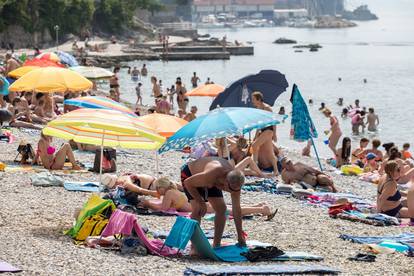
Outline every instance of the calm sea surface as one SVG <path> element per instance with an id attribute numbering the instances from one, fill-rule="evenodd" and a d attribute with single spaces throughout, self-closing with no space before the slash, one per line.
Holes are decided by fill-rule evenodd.
<path id="1" fill-rule="evenodd" d="M 164 88 L 173 84 L 177 76 L 181 76 L 187 88 L 190 88 L 190 77 L 195 70 L 204 83 L 208 76 L 215 82 L 226 86 L 233 81 L 248 74 L 255 73 L 263 69 L 275 69 L 285 74 L 290 86 L 287 91 L 276 100 L 274 111 L 284 105 L 289 113 L 291 109 L 289 101 L 291 86 L 296 83 L 306 99 L 312 98 L 315 104 L 309 108 L 319 133 L 317 147 L 324 157 L 330 156 L 328 147 L 322 143 L 327 138 L 322 132 L 329 128 L 329 121 L 317 110 L 322 100 L 339 116 L 341 108 L 334 103 L 342 96 L 346 104 L 351 103 L 358 98 L 362 106 L 374 107 L 380 118 L 380 131 L 376 134 L 365 134 L 369 137 L 377 136 L 384 141 L 393 141 L 398 143 L 409 142 L 414 143 L 414 0 L 367 0 L 363 1 L 348 1 L 348 5 L 355 7 L 359 4 L 367 3 L 373 12 L 381 18 L 377 21 L 360 22 L 358 27 L 346 29 L 333 29 L 323 30 L 286 28 L 282 27 L 268 28 L 260 28 L 200 30 L 200 34 L 209 32 L 212 36 L 221 37 L 226 34 L 229 41 L 250 41 L 255 48 L 255 56 L 233 56 L 227 61 L 173 61 L 166 63 L 159 61 L 146 62 L 149 70 L 149 76 L 154 75 L 163 81 Z M 271 43 L 280 36 L 295 39 L 300 43 L 319 43 L 324 47 L 318 52 L 295 53 L 290 45 L 278 45 Z M 124 68 L 121 74 L 121 92 L 124 99 L 135 102 L 135 86 Z M 303 144 L 289 140 L 290 121 L 278 128 L 279 143 L 298 150 Z M 201 113 L 207 112 L 212 99 L 195 97 L 190 99 L 190 105 L 197 105 Z M 144 78 L 143 82 L 144 86 L 144 104 L 152 104 L 154 99 L 149 96 L 151 89 L 149 78 Z M 351 135 L 350 120 L 340 120 L 344 135 Z M 142 67 L 142 62 L 130 62 L 131 66 Z M 362 83 L 365 77 L 369 83 Z M 338 82 L 338 77 L 342 77 L 342 82 Z M 356 141 L 361 137 L 353 137 Z"/>

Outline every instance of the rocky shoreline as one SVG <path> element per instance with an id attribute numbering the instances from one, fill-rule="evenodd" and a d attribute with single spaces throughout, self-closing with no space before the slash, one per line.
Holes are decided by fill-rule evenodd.
<path id="1" fill-rule="evenodd" d="M 30 183 L 31 172 L 10 173 L 0 172 L 0 205 L 2 209 L 0 216 L 0 259 L 23 269 L 22 275 L 78 275 L 82 274 L 93 275 L 182 275 L 186 266 L 201 264 L 212 264 L 211 261 L 183 258 L 163 258 L 152 256 L 121 255 L 120 253 L 76 246 L 69 237 L 63 235 L 62 231 L 71 227 L 74 209 L 81 207 L 91 194 L 76 192 L 69 192 L 60 187 L 47 188 L 33 187 Z M 397 227 L 378 227 L 330 218 L 325 209 L 315 208 L 291 197 L 254 192 L 242 192 L 242 204 L 266 202 L 273 208 L 278 208 L 279 212 L 273 221 L 265 222 L 263 218 L 256 217 L 252 220 L 244 220 L 244 227 L 249 239 L 271 243 L 285 250 L 299 250 L 324 256 L 325 260 L 319 263 L 343 270 L 341 275 L 408 275 L 412 273 L 412 259 L 401 254 L 379 255 L 375 263 L 356 263 L 346 259 L 361 249 L 361 245 L 351 243 L 338 238 L 340 234 L 371 235 L 398 234 L 404 232 L 413 232 L 413 229 Z M 153 152 L 143 151 L 131 151 L 129 155 L 124 152 L 117 155 L 118 172 L 142 172 L 155 174 L 154 156 Z M 376 197 L 376 185 L 362 182 L 353 177 L 348 177 L 332 174 L 340 190 L 357 194 L 371 200 Z M 39 131 L 12 130 L 17 138 L 13 144 L 0 143 L 1 161 L 10 164 L 14 158 L 19 141 L 23 139 L 35 145 L 39 136 Z M 178 181 L 180 165 L 184 162 L 180 153 L 168 153 L 161 156 L 161 174 Z M 168 231 L 175 221 L 175 217 L 139 216 L 139 222 L 153 230 Z M 62 175 L 64 179 L 78 181 L 99 179 L 95 173 Z M 314 159 L 304 158 L 294 152 L 287 152 L 291 158 L 316 166 Z M 92 162 L 93 154 L 75 153 L 76 157 L 82 162 Z M 231 221 L 226 224 L 226 232 L 235 233 L 234 223 Z M 214 223 L 207 221 L 202 221 L 203 229 L 211 229 Z M 55 144 L 59 146 L 62 141 L 55 140 Z M 301 264 L 289 262 L 283 264 Z M 225 201 L 230 202 L 227 196 Z"/>

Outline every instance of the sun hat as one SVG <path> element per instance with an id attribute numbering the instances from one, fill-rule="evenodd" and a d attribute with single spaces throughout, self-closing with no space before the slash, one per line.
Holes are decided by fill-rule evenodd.
<path id="1" fill-rule="evenodd" d="M 117 178 L 117 176 L 112 174 L 103 174 L 101 179 L 101 183 L 105 186 L 109 188 L 113 188 L 115 186 Z"/>

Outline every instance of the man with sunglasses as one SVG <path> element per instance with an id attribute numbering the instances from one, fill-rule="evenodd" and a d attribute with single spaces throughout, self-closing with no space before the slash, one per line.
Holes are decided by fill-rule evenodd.
<path id="1" fill-rule="evenodd" d="M 239 170 L 235 169 L 233 165 L 226 159 L 215 157 L 204 157 L 188 163 L 183 166 L 181 170 L 181 179 L 185 193 L 191 205 L 192 209 L 191 218 L 196 220 L 200 223 L 201 219 L 206 213 L 207 209 L 206 202 L 210 203 L 215 212 L 215 226 L 213 247 L 220 246 L 226 220 L 226 214 L 227 208 L 223 198 L 223 191 L 229 192 L 231 196 L 233 216 L 235 222 L 238 238 L 238 242 L 239 246 L 246 246 L 245 239 L 243 235 L 242 224 L 242 219 L 240 201 L 241 188 L 244 183 L 244 174 Z"/>

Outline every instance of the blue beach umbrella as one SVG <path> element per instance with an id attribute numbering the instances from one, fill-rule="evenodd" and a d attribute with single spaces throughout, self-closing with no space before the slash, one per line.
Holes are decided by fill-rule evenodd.
<path id="1" fill-rule="evenodd" d="M 295 140 L 301 142 L 311 140 L 313 146 L 318 160 L 319 165 L 322 171 L 322 168 L 316 148 L 313 139 L 318 137 L 317 131 L 314 125 L 307 106 L 296 84 L 294 84 L 292 90 L 292 94 L 290 100 L 292 104 L 291 129 L 291 137 Z"/>
<path id="2" fill-rule="evenodd" d="M 263 110 L 252 108 L 239 108 L 234 107 L 230 108 L 219 108 L 211 111 L 204 115 L 197 118 L 186 125 L 179 130 L 162 145 L 158 152 L 161 153 L 171 150 L 180 150 L 188 146 L 193 147 L 209 139 L 220 138 L 238 134 L 244 134 L 252 130 L 278 124 L 283 121 L 288 117 L 279 115 Z"/>
<path id="3" fill-rule="evenodd" d="M 210 110 L 220 107 L 253 107 L 251 100 L 251 94 L 256 91 L 258 91 L 262 93 L 264 97 L 264 102 L 272 106 L 279 95 L 285 91 L 288 86 L 288 83 L 284 75 L 275 70 L 263 70 L 256 74 L 249 75 L 236 81 L 231 84 L 221 93 L 216 97 L 210 107 Z"/>
<path id="4" fill-rule="evenodd" d="M 61 63 L 65 64 L 70 67 L 77 66 L 79 65 L 75 57 L 72 55 L 66 52 L 61 51 L 57 51 L 56 54 L 57 54 L 59 58 Z"/>

